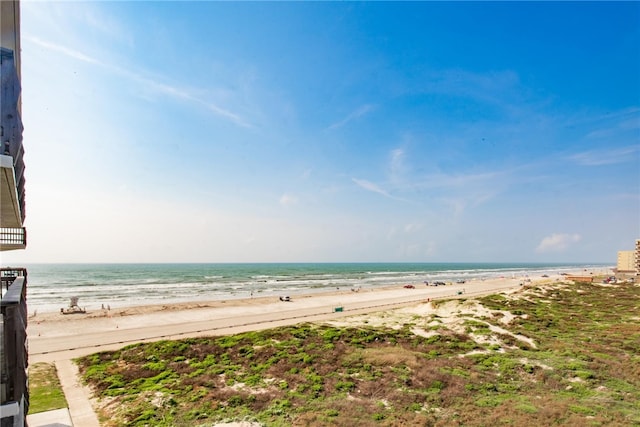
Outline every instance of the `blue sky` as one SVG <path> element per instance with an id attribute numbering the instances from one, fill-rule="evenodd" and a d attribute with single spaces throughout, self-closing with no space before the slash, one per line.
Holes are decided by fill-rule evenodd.
<path id="1" fill-rule="evenodd" d="M 23 120 L 27 170 L 28 250 L 3 253 L 4 262 L 355 262 L 360 261 L 615 262 L 617 250 L 629 250 L 640 235 L 640 3 L 473 2 L 346 3 L 124 2 L 22 2 Z"/>

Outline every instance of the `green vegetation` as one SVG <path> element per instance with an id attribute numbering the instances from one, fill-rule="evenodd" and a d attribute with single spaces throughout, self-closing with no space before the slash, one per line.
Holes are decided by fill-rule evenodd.
<path id="1" fill-rule="evenodd" d="M 29 413 L 36 413 L 68 407 L 57 375 L 56 367 L 53 364 L 43 363 L 37 363 L 29 366 L 29 381 L 30 403 Z"/>
<path id="2" fill-rule="evenodd" d="M 347 327 L 307 324 L 223 337 L 198 338 L 132 345 L 118 351 L 98 353 L 78 360 L 83 379 L 93 387 L 103 403 L 102 419 L 105 426 L 158 426 L 209 425 L 222 420 L 254 420 L 266 426 L 331 425 L 391 426 L 396 425 L 607 425 L 631 426 L 640 424 L 640 286 L 604 287 L 590 284 L 524 289 L 518 299 L 497 294 L 477 300 L 487 308 L 503 314 L 474 320 L 466 315 L 459 330 L 450 329 L 445 323 L 430 328 L 430 337 L 415 336 L 408 324 L 401 328 Z M 517 314 L 507 326 L 499 320 L 506 313 Z M 493 339 L 487 344 L 474 341 L 473 336 Z M 532 338 L 535 345 L 524 343 L 518 336 Z M 491 324 L 510 333 L 493 333 Z M 412 324 L 417 325 L 422 319 L 412 318 Z"/>

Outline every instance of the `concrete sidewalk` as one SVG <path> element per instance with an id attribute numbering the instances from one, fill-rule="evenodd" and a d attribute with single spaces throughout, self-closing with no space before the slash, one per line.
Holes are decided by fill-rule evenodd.
<path id="1" fill-rule="evenodd" d="M 60 382 L 68 404 L 69 410 L 73 425 L 80 427 L 99 427 L 100 425 L 89 399 L 90 394 L 90 390 L 82 384 L 79 379 L 79 372 L 77 366 L 70 360 L 60 360 L 55 362 Z"/>
<path id="2" fill-rule="evenodd" d="M 74 427 L 69 413 L 68 408 L 59 409 L 32 414 L 27 415 L 27 422 L 29 427 Z"/>

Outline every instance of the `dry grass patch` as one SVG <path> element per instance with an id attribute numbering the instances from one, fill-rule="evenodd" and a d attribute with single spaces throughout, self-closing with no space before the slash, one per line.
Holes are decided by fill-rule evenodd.
<path id="1" fill-rule="evenodd" d="M 399 347 L 391 347 L 389 348 L 372 348 L 362 350 L 361 355 L 363 362 L 378 366 L 397 366 L 406 365 L 410 367 L 415 367 L 424 362 L 424 355 Z"/>

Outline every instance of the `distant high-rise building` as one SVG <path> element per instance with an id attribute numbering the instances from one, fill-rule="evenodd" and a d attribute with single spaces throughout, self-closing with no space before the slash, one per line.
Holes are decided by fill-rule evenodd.
<path id="1" fill-rule="evenodd" d="M 635 240 L 635 259 L 634 257 L 635 265 L 636 275 L 640 275 L 640 239 Z"/>
<path id="2" fill-rule="evenodd" d="M 635 246 L 634 250 L 626 251 L 619 251 L 617 259 L 617 266 L 616 271 L 627 275 L 631 274 L 640 275 L 640 239 L 635 239 Z"/>
<path id="3" fill-rule="evenodd" d="M 620 273 L 636 273 L 636 251 L 634 250 L 632 251 L 618 251 L 617 260 L 617 267 L 616 271 Z"/>

